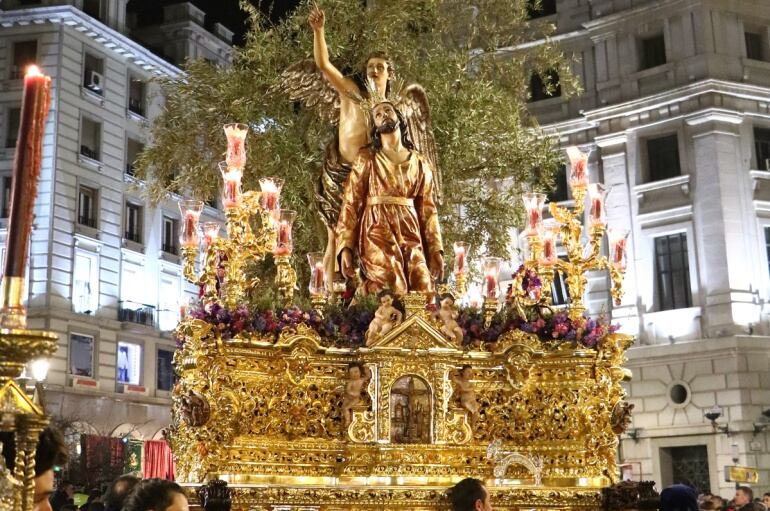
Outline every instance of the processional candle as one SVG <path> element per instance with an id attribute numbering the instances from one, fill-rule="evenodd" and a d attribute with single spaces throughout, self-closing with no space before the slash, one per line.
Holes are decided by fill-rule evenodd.
<path id="1" fill-rule="evenodd" d="M 248 125 L 237 123 L 232 123 L 224 125 L 224 129 L 227 139 L 227 143 L 226 162 L 229 167 L 242 170 L 246 162 L 246 156 L 245 141 L 248 130 Z"/>
<path id="2" fill-rule="evenodd" d="M 484 274 L 484 283 L 483 287 L 484 297 L 487 299 L 493 299 L 497 298 L 498 290 L 498 282 L 501 259 L 497 257 L 485 257 L 482 263 Z"/>
<path id="3" fill-rule="evenodd" d="M 202 226 L 203 233 L 204 237 L 204 243 L 207 247 L 211 246 L 214 241 L 218 238 L 221 228 L 220 224 L 217 222 L 205 222 Z"/>
<path id="4" fill-rule="evenodd" d="M 308 261 L 311 272 L 309 287 L 309 291 L 311 295 L 321 295 L 325 293 L 325 270 L 323 260 L 323 253 L 319 252 L 312 252 L 307 254 Z"/>
<path id="5" fill-rule="evenodd" d="M 259 179 L 261 191 L 261 205 L 266 210 L 277 214 L 280 210 L 280 194 L 283 184 L 283 180 L 279 178 L 269 177 Z"/>
<path id="6" fill-rule="evenodd" d="M 593 183 L 589 185 L 590 215 L 590 221 L 592 225 L 604 224 L 604 202 L 605 190 L 603 185 L 599 183 Z"/>
<path id="7" fill-rule="evenodd" d="M 557 259 L 556 248 L 556 244 L 558 233 L 558 226 L 553 225 L 549 225 L 544 227 L 542 231 L 543 253 L 540 263 L 547 266 L 554 265 Z"/>
<path id="8" fill-rule="evenodd" d="M 218 165 L 223 178 L 223 206 L 227 209 L 238 207 L 240 205 L 242 193 L 241 188 L 241 182 L 243 173 L 242 168 L 234 167 L 225 162 L 220 162 Z"/>
<path id="9" fill-rule="evenodd" d="M 542 211 L 546 198 L 545 194 L 532 192 L 523 193 L 522 197 L 527 214 L 527 234 L 530 236 L 535 236 L 539 234 L 540 225 L 542 220 Z"/>
<path id="10" fill-rule="evenodd" d="M 454 249 L 455 259 L 454 268 L 455 274 L 466 274 L 466 260 L 467 252 L 468 248 L 465 242 L 460 241 L 454 243 Z"/>
<path id="11" fill-rule="evenodd" d="M 277 227 L 277 237 L 276 246 L 274 251 L 274 255 L 280 256 L 291 255 L 293 248 L 292 229 L 293 223 L 296 218 L 297 213 L 295 211 L 287 210 L 280 210 L 280 215 Z"/>
<path id="12" fill-rule="evenodd" d="M 203 201 L 185 199 L 179 202 L 179 207 L 183 218 L 180 235 L 180 244 L 184 247 L 195 247 L 199 246 L 198 226 L 201 213 L 203 209 Z"/>
<path id="13" fill-rule="evenodd" d="M 43 135 L 50 104 L 50 77 L 41 73 L 37 66 L 28 66 L 24 79 L 22 103 L 13 169 L 10 199 L 10 208 L 6 246 L 6 257 L 3 277 L 24 277 L 30 235 L 32 227 L 34 202 L 37 192 L 41 164 Z M 10 282 L 4 282 L 6 288 Z"/>
<path id="14" fill-rule="evenodd" d="M 566 152 L 569 160 L 570 160 L 570 169 L 569 182 L 571 187 L 574 188 L 585 187 L 588 183 L 588 179 L 587 164 L 590 151 L 584 151 L 576 146 L 571 146 L 566 148 Z"/>
<path id="15" fill-rule="evenodd" d="M 608 231 L 608 240 L 611 252 L 610 256 L 613 265 L 620 270 L 625 269 L 627 261 L 627 254 L 626 247 L 629 231 L 624 229 L 610 228 Z"/>

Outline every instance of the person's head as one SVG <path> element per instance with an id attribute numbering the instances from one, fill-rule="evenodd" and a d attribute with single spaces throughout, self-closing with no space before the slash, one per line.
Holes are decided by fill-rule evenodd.
<path id="1" fill-rule="evenodd" d="M 140 481 L 140 479 L 131 475 L 122 475 L 113 481 L 106 493 L 105 500 L 105 507 L 106 511 L 120 511 L 123 507 L 127 497 L 134 488 Z"/>
<path id="2" fill-rule="evenodd" d="M 75 487 L 73 483 L 67 480 L 63 480 L 58 486 L 58 489 L 62 491 L 69 498 L 73 498 L 75 493 Z"/>
<path id="3" fill-rule="evenodd" d="M 394 77 L 394 68 L 389 56 L 385 53 L 380 51 L 369 53 L 366 64 L 366 79 L 373 81 L 378 91 L 387 86 L 388 82 Z"/>
<path id="4" fill-rule="evenodd" d="M 379 298 L 381 305 L 387 306 L 391 306 L 393 303 L 394 298 L 391 292 L 387 290 L 383 290 L 380 294 Z"/>
<path id="5" fill-rule="evenodd" d="M 491 511 L 492 509 L 489 494 L 481 481 L 473 478 L 466 478 L 459 482 L 448 491 L 453 511 Z"/>
<path id="6" fill-rule="evenodd" d="M 455 301 L 454 296 L 448 293 L 444 293 L 446 294 L 441 295 L 440 302 L 441 306 L 444 307 L 451 307 L 454 305 Z"/>
<path id="7" fill-rule="evenodd" d="M 762 498 L 762 502 L 769 510 L 770 508 L 770 493 L 764 493 Z"/>
<path id="8" fill-rule="evenodd" d="M 397 128 L 400 132 L 401 142 L 404 147 L 411 150 L 415 148 L 409 136 L 407 124 L 403 116 L 393 104 L 387 101 L 383 101 L 376 105 L 371 111 L 372 121 L 371 142 L 370 147 L 375 151 L 379 151 L 382 147 L 382 135 L 396 132 Z"/>
<path id="9" fill-rule="evenodd" d="M 54 467 L 63 465 L 67 458 L 67 449 L 62 434 L 57 430 L 49 427 L 41 432 L 38 441 L 35 458 L 35 489 L 33 499 L 33 511 L 51 511 L 49 498 L 54 492 Z M 70 498 L 74 494 L 74 486 L 70 485 L 69 491 L 62 485 Z"/>
<path id="10" fill-rule="evenodd" d="M 472 366 L 468 364 L 466 364 L 462 366 L 460 373 L 462 377 L 466 379 L 470 379 L 472 376 Z"/>
<path id="11" fill-rule="evenodd" d="M 736 507 L 740 507 L 752 502 L 753 498 L 753 490 L 746 486 L 739 486 L 736 490 L 735 498 L 734 499 Z"/>
<path id="12" fill-rule="evenodd" d="M 675 484 L 664 489 L 660 495 L 660 511 L 698 511 L 697 493 L 691 487 L 681 484 Z"/>
<path id="13" fill-rule="evenodd" d="M 125 503 L 122 511 L 189 511 L 188 501 L 181 487 L 174 482 L 162 479 L 147 479 L 137 484 Z"/>

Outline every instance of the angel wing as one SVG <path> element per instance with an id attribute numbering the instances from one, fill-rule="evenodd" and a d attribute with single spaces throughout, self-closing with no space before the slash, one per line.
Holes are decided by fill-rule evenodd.
<path id="1" fill-rule="evenodd" d="M 313 60 L 308 59 L 295 63 L 281 73 L 280 91 L 288 95 L 292 101 L 299 101 L 305 106 L 315 110 L 321 119 L 334 125 L 338 124 L 339 120 L 340 100 L 338 94 L 325 78 Z"/>
<path id="2" fill-rule="evenodd" d="M 401 100 L 398 106 L 400 112 L 404 115 L 408 128 L 410 137 L 416 148 L 429 162 L 434 172 L 434 183 L 435 199 L 440 204 L 442 200 L 442 174 L 439 164 L 437 150 L 432 128 L 430 109 L 426 92 L 421 85 L 415 83 L 407 86 L 401 91 Z"/>

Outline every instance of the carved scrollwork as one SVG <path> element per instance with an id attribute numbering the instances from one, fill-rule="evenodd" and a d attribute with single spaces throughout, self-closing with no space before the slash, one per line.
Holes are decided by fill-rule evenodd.
<path id="1" fill-rule="evenodd" d="M 348 429 L 349 438 L 354 442 L 360 443 L 375 442 L 375 416 L 373 412 L 368 410 L 365 408 L 353 409 L 353 419 Z"/>

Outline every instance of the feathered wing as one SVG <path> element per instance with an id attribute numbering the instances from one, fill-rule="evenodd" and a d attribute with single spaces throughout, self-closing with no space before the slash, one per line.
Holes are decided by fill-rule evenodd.
<path id="1" fill-rule="evenodd" d="M 306 107 L 313 109 L 323 121 L 336 125 L 339 121 L 340 100 L 337 91 L 332 87 L 312 60 L 308 59 L 295 63 L 282 72 L 280 84 L 281 90 L 293 101 L 299 101 Z"/>
<path id="2" fill-rule="evenodd" d="M 426 92 L 422 86 L 416 83 L 409 85 L 402 90 L 399 105 L 399 110 L 404 116 L 408 127 L 410 138 L 415 145 L 417 150 L 429 161 L 434 173 L 434 187 L 435 199 L 439 205 L 442 201 L 442 174 L 439 164 L 437 150 L 432 128 L 430 109 Z"/>

